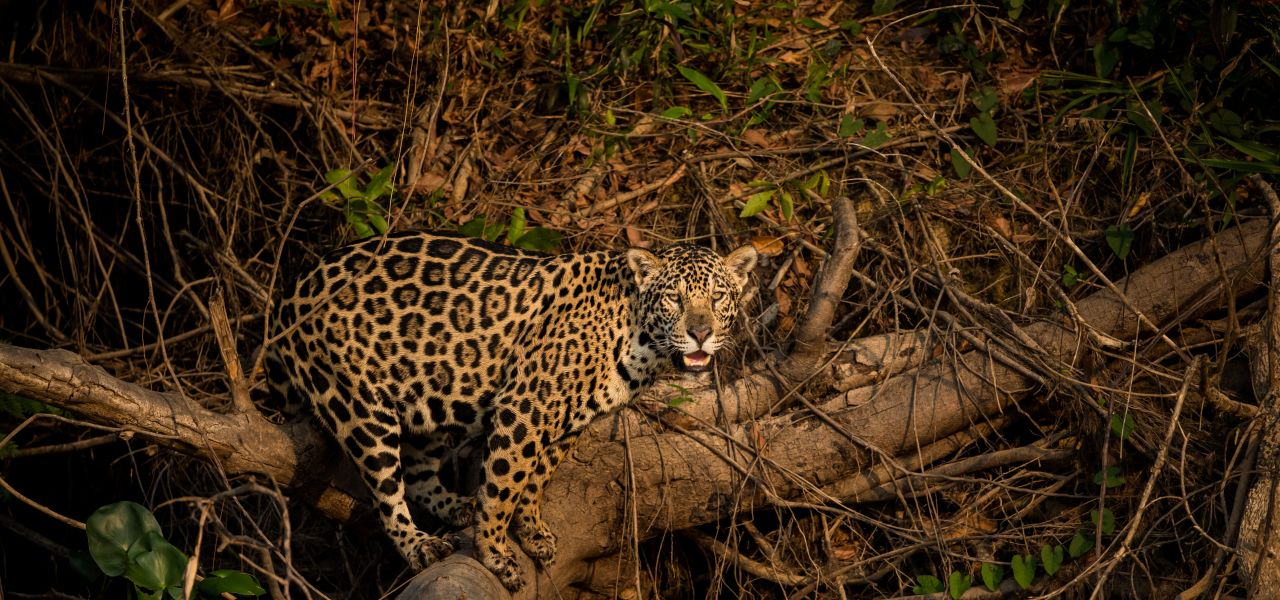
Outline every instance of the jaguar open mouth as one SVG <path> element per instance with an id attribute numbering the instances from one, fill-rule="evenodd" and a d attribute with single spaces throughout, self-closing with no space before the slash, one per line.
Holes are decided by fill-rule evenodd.
<path id="1" fill-rule="evenodd" d="M 692 353 L 685 354 L 678 357 L 677 361 L 679 367 L 686 371 L 693 372 L 699 372 L 707 370 L 711 363 L 713 357 L 709 354 L 700 350 Z"/>

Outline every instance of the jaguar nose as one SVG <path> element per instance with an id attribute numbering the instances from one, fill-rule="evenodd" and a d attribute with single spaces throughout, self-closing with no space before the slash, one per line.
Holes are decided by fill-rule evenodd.
<path id="1" fill-rule="evenodd" d="M 711 328 L 706 326 L 695 326 L 688 329 L 688 334 L 699 344 L 704 343 L 711 333 Z"/>

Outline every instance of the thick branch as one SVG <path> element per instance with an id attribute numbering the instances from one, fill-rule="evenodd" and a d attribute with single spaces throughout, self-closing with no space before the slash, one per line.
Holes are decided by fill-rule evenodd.
<path id="1" fill-rule="evenodd" d="M 117 426 L 143 434 L 157 443 L 190 454 L 214 459 L 229 474 L 258 473 L 267 475 L 284 485 L 297 484 L 297 466 L 308 462 L 321 453 L 326 443 L 314 429 L 305 423 L 280 426 L 268 422 L 256 413 L 224 414 L 212 412 L 179 395 L 157 392 L 115 378 L 100 367 L 88 364 L 77 354 L 60 350 L 36 350 L 0 344 L 0 390 L 71 411 L 96 422 Z"/>

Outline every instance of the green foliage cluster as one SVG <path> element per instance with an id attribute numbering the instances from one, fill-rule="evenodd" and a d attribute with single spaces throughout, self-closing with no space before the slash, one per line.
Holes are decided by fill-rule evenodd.
<path id="1" fill-rule="evenodd" d="M 123 577 L 132 583 L 135 597 L 145 600 L 183 600 L 183 583 L 189 560 L 186 554 L 166 540 L 154 515 L 142 505 L 125 501 L 103 506 L 93 513 L 86 522 L 89 560 L 80 555 L 73 557 L 73 567 L 91 581 L 104 574 L 112 577 Z M 234 570 L 219 570 L 211 573 L 194 586 L 192 597 L 222 598 L 224 594 L 251 596 L 263 595 L 265 591 L 253 576 Z"/>
<path id="2" fill-rule="evenodd" d="M 367 184 L 362 184 L 360 174 L 347 169 L 336 169 L 328 171 L 325 175 L 325 180 L 333 188 L 322 193 L 321 199 L 337 206 L 342 210 L 347 223 L 355 233 L 358 240 L 387 232 L 386 210 L 380 200 L 385 197 L 389 200 L 395 193 L 391 178 L 395 170 L 395 164 L 391 163 L 381 169 L 371 177 Z"/>

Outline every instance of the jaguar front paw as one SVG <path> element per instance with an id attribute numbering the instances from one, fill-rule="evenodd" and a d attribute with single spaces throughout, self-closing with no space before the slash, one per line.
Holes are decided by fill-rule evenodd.
<path id="1" fill-rule="evenodd" d="M 540 522 L 522 524 L 516 533 L 522 548 L 526 554 L 544 566 L 553 564 L 556 551 L 557 538 L 546 525 Z"/>
<path id="2" fill-rule="evenodd" d="M 402 554 L 414 571 L 421 571 L 431 564 L 453 553 L 454 545 L 449 539 L 433 536 L 416 530 L 405 540 L 400 549 Z"/>
<path id="3" fill-rule="evenodd" d="M 514 593 L 523 588 L 525 584 L 521 570 L 512 552 L 506 545 L 480 550 L 481 563 L 495 575 L 499 580 L 510 592 Z"/>

